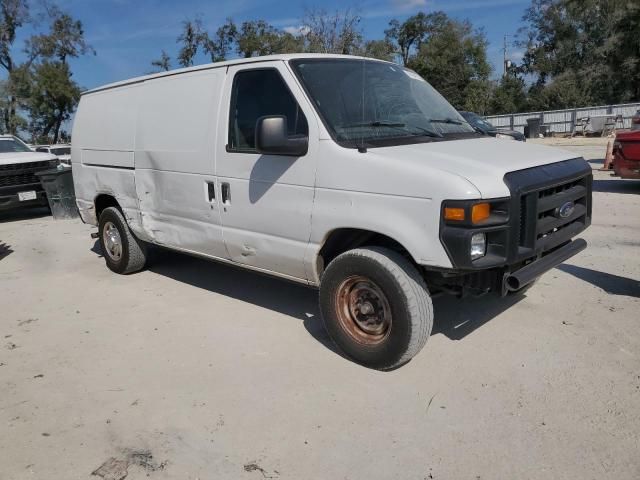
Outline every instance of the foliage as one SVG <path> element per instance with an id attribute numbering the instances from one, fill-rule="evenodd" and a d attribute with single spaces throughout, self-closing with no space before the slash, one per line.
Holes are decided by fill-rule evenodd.
<path id="1" fill-rule="evenodd" d="M 528 110 L 527 98 L 524 81 L 520 76 L 509 74 L 504 75 L 493 91 L 489 103 L 489 112 L 493 114 L 513 113 Z"/>
<path id="2" fill-rule="evenodd" d="M 260 20 L 243 22 L 237 34 L 236 38 L 237 50 L 238 54 L 246 58 L 279 53 L 290 53 L 302 50 L 300 39 L 289 33 L 281 31 L 264 21 Z"/>
<path id="3" fill-rule="evenodd" d="M 169 71 L 171 68 L 171 58 L 165 50 L 162 50 L 160 58 L 156 59 L 151 62 L 152 66 L 158 71 Z"/>
<path id="4" fill-rule="evenodd" d="M 636 0 L 534 0 L 523 18 L 529 25 L 520 33 L 524 38 L 520 43 L 526 50 L 523 61 L 523 71 L 535 80 L 531 90 L 532 103 L 549 108 L 561 108 L 582 106 L 588 104 L 603 104 L 639 100 L 640 95 L 640 3 Z"/>
<path id="5" fill-rule="evenodd" d="M 357 12 L 349 8 L 342 11 L 331 13 L 321 9 L 307 9 L 302 19 L 300 30 L 303 34 L 305 40 L 304 51 L 317 53 L 353 54 L 357 53 L 362 43 L 362 33 L 359 26 L 361 18 Z"/>
<path id="6" fill-rule="evenodd" d="M 32 89 L 29 101 L 29 109 L 31 120 L 29 128 L 33 136 L 49 138 L 51 132 L 54 132 L 52 144 L 57 142 L 62 123 L 68 120 L 80 99 L 80 88 L 71 78 L 71 73 L 68 64 L 58 60 L 45 60 L 37 65 L 33 70 Z"/>
<path id="7" fill-rule="evenodd" d="M 483 32 L 474 30 L 470 22 L 452 19 L 443 12 L 436 12 L 428 14 L 417 14 L 401 24 L 395 21 L 390 22 L 391 27 L 386 34 L 390 42 L 395 42 L 403 62 L 426 79 L 457 108 L 482 112 L 486 112 L 490 94 L 489 76 L 492 70 L 486 55 L 487 42 Z"/>
<path id="8" fill-rule="evenodd" d="M 413 52 L 419 51 L 429 32 L 430 24 L 439 22 L 434 18 L 434 14 L 427 14 L 420 12 L 401 23 L 398 20 L 394 19 L 389 22 L 389 29 L 385 30 L 385 38 L 391 43 L 397 45 L 398 51 L 403 65 L 407 65 Z"/>
<path id="9" fill-rule="evenodd" d="M 48 30 L 34 33 L 25 40 L 21 55 L 16 53 L 16 41 L 20 29 L 29 26 L 32 30 L 40 26 L 32 21 L 32 5 L 25 0 L 0 0 L 0 64 L 6 75 L 0 89 L 0 112 L 2 119 L 2 130 L 15 135 L 21 130 L 27 130 L 38 137 L 51 135 L 53 142 L 57 141 L 64 121 L 68 120 L 75 109 L 80 95 L 80 89 L 72 79 L 72 74 L 68 65 L 68 59 L 95 52 L 85 40 L 82 24 L 52 4 L 42 3 L 45 12 L 41 12 L 48 22 Z"/>
<path id="10" fill-rule="evenodd" d="M 365 42 L 365 43 L 359 54 L 363 56 L 393 62 L 396 56 L 394 47 L 392 43 L 385 39 L 383 40 L 372 40 Z"/>

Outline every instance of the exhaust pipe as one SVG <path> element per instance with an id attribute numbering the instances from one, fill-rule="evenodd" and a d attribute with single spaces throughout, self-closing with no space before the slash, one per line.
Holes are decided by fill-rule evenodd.
<path id="1" fill-rule="evenodd" d="M 576 239 L 555 251 L 537 260 L 506 276 L 504 280 L 507 291 L 516 291 L 521 289 L 549 270 L 555 267 L 585 249 L 588 243 L 583 239 Z"/>

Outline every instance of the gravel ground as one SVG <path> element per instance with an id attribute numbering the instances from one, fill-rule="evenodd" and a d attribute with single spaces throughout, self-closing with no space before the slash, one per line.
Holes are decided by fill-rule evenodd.
<path id="1" fill-rule="evenodd" d="M 76 221 L 55 221 L 40 211 L 2 216 L 0 228 L 0 479 L 206 479 L 555 479 L 639 479 L 640 469 L 640 182 L 615 179 L 606 172 L 595 171 L 594 224 L 584 235 L 590 245 L 586 251 L 543 277 L 526 295 L 512 298 L 436 299 L 434 332 L 423 352 L 403 368 L 387 373 L 367 370 L 338 356 L 322 329 L 314 290 L 170 252 L 161 252 L 147 271 L 127 277 L 109 273 L 88 233 L 95 230 Z M 606 141 L 587 145 L 578 139 L 563 147 L 586 155 L 599 168 Z"/>

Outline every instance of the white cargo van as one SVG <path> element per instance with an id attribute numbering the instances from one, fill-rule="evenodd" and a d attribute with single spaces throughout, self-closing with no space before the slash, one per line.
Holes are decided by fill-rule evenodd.
<path id="1" fill-rule="evenodd" d="M 383 370 L 401 365 L 418 353 L 430 334 L 433 318 L 431 296 L 444 292 L 461 296 L 495 291 L 502 295 L 523 289 L 543 273 L 585 248 L 585 240 L 572 239 L 590 224 L 592 171 L 586 162 L 565 151 L 519 142 L 503 142 L 478 134 L 426 81 L 410 70 L 395 64 L 350 56 L 300 54 L 236 60 L 138 78 L 91 90 L 82 96 L 73 127 L 72 162 L 78 209 L 85 222 L 99 226 L 98 236 L 108 268 L 118 273 L 131 273 L 145 267 L 147 245 L 152 244 L 264 272 L 320 288 L 320 309 L 328 332 L 339 347 L 356 362 Z"/>

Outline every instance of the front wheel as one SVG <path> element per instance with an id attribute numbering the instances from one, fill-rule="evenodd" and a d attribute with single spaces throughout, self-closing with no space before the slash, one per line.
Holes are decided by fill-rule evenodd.
<path id="1" fill-rule="evenodd" d="M 433 311 L 431 299 L 424 281 L 414 266 L 399 253 L 385 248 L 369 247 L 347 251 L 335 258 L 329 265 L 323 275 L 320 287 L 320 308 L 325 326 L 331 338 L 344 353 L 358 363 L 371 368 L 386 370 L 397 367 L 407 362 L 417 354 L 425 344 L 431 332 L 433 321 Z"/>
<path id="2" fill-rule="evenodd" d="M 123 274 L 127 274 L 141 270 L 145 266 L 146 260 L 146 247 L 143 242 L 137 239 L 130 230 L 121 211 L 114 207 L 108 207 L 103 210 L 99 218 L 99 235 L 100 245 L 107 265 L 109 269 L 116 273 Z"/>

